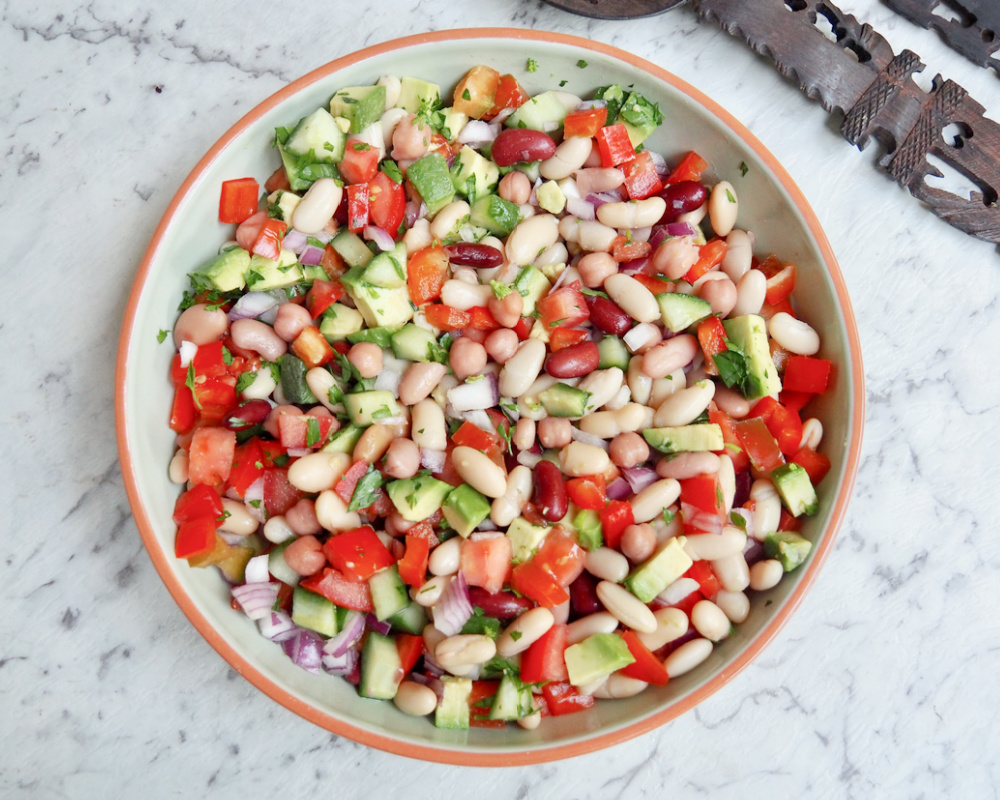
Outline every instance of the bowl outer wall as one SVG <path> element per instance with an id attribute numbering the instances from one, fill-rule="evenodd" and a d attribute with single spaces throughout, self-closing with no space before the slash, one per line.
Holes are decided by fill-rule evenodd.
<path id="1" fill-rule="evenodd" d="M 743 125 L 701 92 L 659 67 L 618 48 L 568 35 L 517 29 L 467 29 L 421 34 L 373 46 L 328 63 L 280 90 L 243 117 L 200 160 L 174 196 L 143 258 L 128 302 L 119 346 L 116 381 L 116 420 L 122 473 L 136 522 L 157 571 L 182 611 L 213 648 L 238 672 L 273 699 L 317 725 L 364 744 L 408 757 L 464 765 L 497 766 L 544 762 L 579 755 L 613 745 L 653 729 L 694 707 L 743 669 L 779 631 L 811 585 L 828 554 L 845 513 L 858 469 L 864 413 L 864 385 L 858 333 L 845 284 L 830 246 L 812 209 L 779 163 Z M 183 215 L 207 172 L 235 146 L 254 147 L 241 135 L 250 126 L 301 93 L 330 93 L 340 86 L 323 82 L 339 70 L 363 69 L 372 58 L 375 78 L 382 73 L 376 66 L 410 48 L 447 50 L 480 39 L 495 39 L 493 47 L 517 45 L 524 59 L 534 56 L 544 68 L 544 56 L 562 55 L 568 65 L 585 56 L 598 71 L 620 62 L 673 87 L 670 107 L 680 106 L 716 121 L 722 140 L 734 134 L 741 142 L 729 142 L 777 197 L 795 206 L 788 212 L 812 241 L 790 252 L 778 241 L 771 246 L 787 259 L 818 263 L 818 274 L 839 306 L 840 316 L 817 327 L 827 344 L 839 343 L 833 357 L 838 369 L 834 387 L 844 413 L 836 426 L 827 425 L 827 436 L 843 442 L 844 453 L 825 483 L 828 497 L 832 480 L 839 484 L 809 563 L 781 585 L 792 587 L 777 602 L 778 609 L 759 628 L 732 658 L 719 656 L 719 646 L 705 666 L 705 676 L 685 676 L 669 685 L 681 684 L 684 695 L 635 714 L 636 700 L 601 704 L 597 707 L 625 709 L 605 720 L 588 713 L 546 720 L 547 733 L 485 730 L 460 735 L 431 727 L 426 736 L 398 731 L 411 720 L 395 719 L 392 704 L 364 701 L 365 719 L 350 719 L 316 706 L 308 697 L 317 688 L 305 674 L 289 676 L 281 649 L 266 643 L 251 624 L 246 631 L 221 630 L 217 610 L 200 595 L 189 568 L 175 560 L 162 501 L 139 489 L 150 479 L 149 470 L 165 473 L 165 462 L 143 466 L 146 449 L 157 454 L 157 433 L 130 424 L 138 410 L 137 362 L 162 320 L 145 321 L 139 306 L 150 306 L 148 285 L 166 248 L 164 239 L 178 239 L 175 217 Z M 489 63 L 489 46 L 472 46 L 455 70 L 455 79 L 473 63 Z M 210 251 L 174 267 L 181 277 L 208 255 Z M 550 84 L 567 75 L 548 76 L 547 71 L 537 81 Z M 739 161 L 719 171 L 731 180 Z M 421 74 L 419 64 L 411 71 L 396 69 L 397 74 Z M 591 87 L 601 83 L 572 73 Z M 780 210 L 764 209 L 764 220 Z M 190 241 L 192 248 L 213 243 Z M 154 513 L 146 506 L 160 502 Z M 508 61 L 506 70 L 518 72 Z"/>

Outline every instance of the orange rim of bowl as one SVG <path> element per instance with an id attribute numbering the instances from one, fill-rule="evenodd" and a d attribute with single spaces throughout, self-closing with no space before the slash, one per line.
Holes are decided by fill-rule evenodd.
<path id="1" fill-rule="evenodd" d="M 859 337 L 845 282 L 831 247 L 810 204 L 778 161 L 742 123 L 701 91 L 662 68 L 642 58 L 603 43 L 566 34 L 511 28 L 480 28 L 437 31 L 410 36 L 375 45 L 334 60 L 294 81 L 259 104 L 228 130 L 194 167 L 174 196 L 154 234 L 137 272 L 124 317 L 116 364 L 116 430 L 123 477 L 135 521 L 157 572 L 183 613 L 206 640 L 238 673 L 275 701 L 318 726 L 362 744 L 409 758 L 467 766 L 511 766 L 541 763 L 581 755 L 616 745 L 659 727 L 692 709 L 735 677 L 772 641 L 801 602 L 825 562 L 846 512 L 859 465 L 864 414 L 864 378 Z M 657 712 L 618 729 L 561 745 L 492 752 L 415 744 L 369 731 L 314 707 L 278 686 L 230 645 L 195 606 L 175 575 L 170 558 L 161 549 L 138 491 L 126 425 L 125 391 L 128 363 L 138 303 L 162 239 L 183 199 L 208 166 L 256 119 L 301 90 L 339 70 L 366 59 L 411 46 L 462 39 L 492 39 L 497 38 L 562 44 L 603 54 L 651 74 L 697 102 L 739 136 L 769 168 L 773 176 L 793 200 L 825 262 L 838 299 L 846 331 L 854 402 L 843 479 L 826 531 L 798 583 L 779 612 L 737 657 L 706 683 Z"/>

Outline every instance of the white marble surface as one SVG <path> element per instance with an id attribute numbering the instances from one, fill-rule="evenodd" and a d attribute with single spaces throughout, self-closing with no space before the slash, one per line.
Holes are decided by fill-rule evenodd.
<path id="1" fill-rule="evenodd" d="M 431 798 L 450 788 L 459 796 L 554 798 L 663 796 L 895 798 L 996 796 L 1000 734 L 993 721 L 1000 704 L 1000 550 L 993 499 L 997 478 L 1000 259 L 995 248 L 949 229 L 872 168 L 873 153 L 860 154 L 842 140 L 827 115 L 740 43 L 682 9 L 645 23 L 588 21 L 528 0 L 462 4 L 440 0 L 363 0 L 347 3 L 133 2 L 4 2 L 0 30 L 0 215 L 6 295 L 0 328 L 4 373 L 1 485 L 6 526 L 0 570 L 0 796 L 7 798 L 361 796 Z M 154 573 L 130 515 L 117 462 L 113 422 L 113 369 L 121 316 L 139 258 L 170 198 L 199 156 L 243 113 L 296 77 L 352 49 L 419 31 L 478 25 L 547 28 L 610 42 L 659 63 L 718 99 L 777 154 L 812 203 L 840 259 L 859 319 L 868 381 L 868 415 L 862 467 L 848 518 L 826 567 L 797 614 L 758 661 L 716 695 L 663 729 L 605 752 L 541 767 L 478 770 L 413 762 L 333 737 L 268 700 L 235 674 L 188 624 Z M 1000 82 L 873 0 L 851 0 L 841 5 L 967 88 L 993 115 L 1000 115 Z"/>

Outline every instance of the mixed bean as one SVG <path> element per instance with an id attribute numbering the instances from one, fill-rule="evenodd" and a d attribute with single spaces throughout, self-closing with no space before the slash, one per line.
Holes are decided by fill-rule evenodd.
<path id="1" fill-rule="evenodd" d="M 695 669 L 751 613 L 752 593 L 769 591 L 807 558 L 811 543 L 797 532 L 801 515 L 814 513 L 829 460 L 820 453 L 823 425 L 806 411 L 811 398 L 827 390 L 832 364 L 820 357 L 820 337 L 791 305 L 796 266 L 754 251 L 754 232 L 741 229 L 737 187 L 713 176 L 695 151 L 666 158 L 643 145 L 663 117 L 654 103 L 627 88 L 602 86 L 587 100 L 556 90 L 529 97 L 515 77 L 480 66 L 464 75 L 445 108 L 434 84 L 386 75 L 376 86 L 343 88 L 325 107 L 275 136 L 282 160 L 259 198 L 242 179 L 223 184 L 219 219 L 238 226 L 216 259 L 196 270 L 174 329 L 172 428 L 179 434 L 169 479 L 185 487 L 176 506 L 176 554 L 196 567 L 217 565 L 233 585 L 234 601 L 305 670 L 344 676 L 366 697 L 392 700 L 400 710 L 445 727 L 539 725 L 542 717 L 586 710 L 598 699 L 627 698 Z"/>

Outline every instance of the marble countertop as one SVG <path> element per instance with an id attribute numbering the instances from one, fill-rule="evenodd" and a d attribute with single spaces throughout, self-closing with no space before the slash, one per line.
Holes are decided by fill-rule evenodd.
<path id="1" fill-rule="evenodd" d="M 995 248 L 949 228 L 871 167 L 875 150 L 859 153 L 842 139 L 831 119 L 743 44 L 684 9 L 644 22 L 587 21 L 531 0 L 460 4 L 443 0 L 361 0 L 346 20 L 342 5 L 288 0 L 282 4 L 52 0 L 46 3 L 4 3 L 0 25 L 0 217 L 6 250 L 0 269 L 10 293 L 0 320 L 5 369 L 0 469 L 5 523 L 0 577 L 0 796 L 14 798 L 314 796 L 438 797 L 446 786 L 460 796 L 554 798 L 662 796 L 896 798 L 993 796 L 1000 781 L 1000 730 L 993 721 L 1000 704 L 1000 546 L 991 496 L 997 482 L 1000 259 Z M 244 113 L 299 75 L 360 47 L 420 31 L 477 25 L 549 29 L 604 41 L 657 62 L 720 101 L 781 159 L 819 215 L 840 262 L 858 316 L 867 376 L 868 410 L 862 464 L 852 505 L 831 557 L 799 611 L 757 661 L 715 695 L 664 728 L 604 752 L 539 767 L 500 769 L 449 768 L 377 752 L 328 734 L 269 700 L 231 670 L 182 616 L 151 566 L 129 511 L 116 453 L 113 407 L 114 358 L 128 291 L 146 244 L 175 190 L 203 152 Z M 874 0 L 844 0 L 842 7 L 874 25 L 898 51 L 910 47 L 935 71 L 962 84 L 996 119 L 1000 113 L 1000 78 L 969 63 Z"/>

